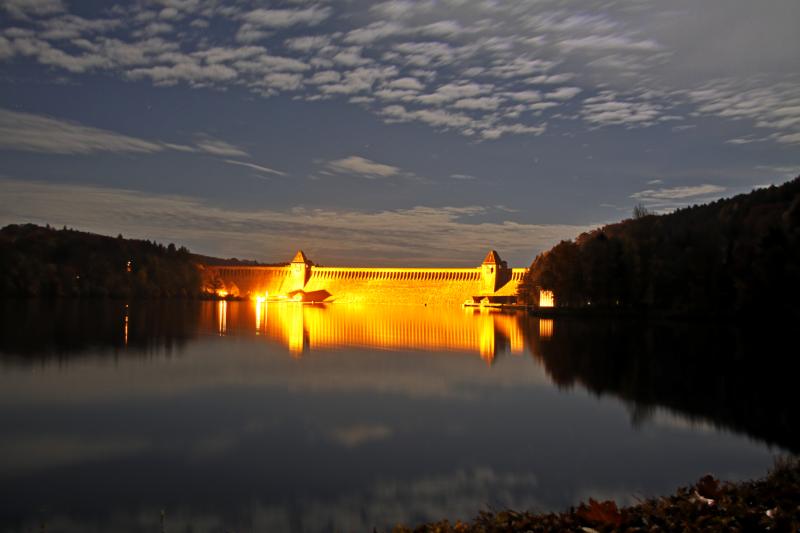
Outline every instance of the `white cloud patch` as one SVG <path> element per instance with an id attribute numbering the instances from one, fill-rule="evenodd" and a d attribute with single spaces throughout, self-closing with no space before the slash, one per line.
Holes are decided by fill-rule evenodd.
<path id="1" fill-rule="evenodd" d="M 569 100 L 573 98 L 579 94 L 583 89 L 576 87 L 561 87 L 557 89 L 546 94 L 546 99 L 565 100 Z"/>
<path id="2" fill-rule="evenodd" d="M 201 137 L 196 143 L 197 149 L 208 154 L 220 156 L 248 156 L 249 154 L 243 149 L 224 141 L 207 137 Z"/>
<path id="3" fill-rule="evenodd" d="M 580 114 L 588 123 L 600 126 L 622 125 L 630 128 L 651 126 L 657 122 L 662 110 L 660 106 L 649 102 L 635 99 L 624 99 L 613 92 L 604 92 L 597 96 L 585 99 Z"/>
<path id="4" fill-rule="evenodd" d="M 417 79 L 412 77 L 403 77 L 390 81 L 387 86 L 394 89 L 408 90 L 415 91 L 419 91 L 423 90 L 425 86 Z"/>
<path id="5" fill-rule="evenodd" d="M 285 28 L 297 25 L 306 25 L 313 26 L 319 24 L 328 18 L 331 14 L 331 9 L 328 7 L 320 7 L 314 6 L 304 9 L 255 9 L 242 16 L 243 20 L 254 26 L 274 29 L 275 28 Z"/>
<path id="6" fill-rule="evenodd" d="M 329 44 L 331 40 L 330 37 L 323 35 L 317 35 L 315 36 L 304 36 L 287 39 L 285 42 L 286 47 L 293 50 L 301 52 L 308 52 L 319 49 Z"/>
<path id="7" fill-rule="evenodd" d="M 14 18 L 21 19 L 27 19 L 30 17 L 51 15 L 60 13 L 66 10 L 65 3 L 61 0 L 4 0 L 0 4 L 0 8 L 4 9 L 8 14 Z"/>
<path id="8" fill-rule="evenodd" d="M 284 172 L 280 171 L 264 166 L 252 163 L 228 159 L 222 160 L 229 164 L 241 166 L 249 168 L 257 171 L 263 173 L 276 175 L 280 176 L 284 176 L 288 175 Z"/>
<path id="9" fill-rule="evenodd" d="M 645 52 L 659 51 L 663 47 L 651 39 L 637 40 L 625 35 L 595 35 L 590 36 L 563 40 L 558 43 L 558 46 L 569 51 L 579 49 L 585 49 L 602 51 L 617 50 Z"/>
<path id="10" fill-rule="evenodd" d="M 161 151 L 165 148 L 162 144 L 102 129 L 82 125 L 77 123 L 34 114 L 0 109 L 0 149 L 59 154 L 87 154 L 100 152 L 133 153 L 148 153 Z"/>
<path id="11" fill-rule="evenodd" d="M 651 189 L 638 192 L 631 195 L 631 198 L 643 200 L 651 200 L 655 201 L 668 200 L 683 200 L 689 198 L 719 194 L 725 191 L 726 187 L 708 184 L 694 186 L 685 186 L 669 188 Z"/>
<path id="12" fill-rule="evenodd" d="M 495 97 L 481 97 L 477 98 L 466 98 L 458 100 L 452 106 L 458 109 L 475 110 L 494 110 L 498 108 L 502 102 L 502 99 Z"/>
<path id="13" fill-rule="evenodd" d="M 193 146 L 144 139 L 61 119 L 35 114 L 0 109 L 0 150 L 10 150 L 69 155 L 82 155 L 102 152 L 123 153 L 152 153 L 168 150 L 190 153 L 201 152 L 217 156 L 240 157 L 249 155 L 246 151 L 227 142 L 202 135 L 198 136 Z M 258 167 L 264 171 L 267 167 Z M 272 173 L 282 174 L 276 170 Z"/>
<path id="14" fill-rule="evenodd" d="M 342 174 L 355 175 L 370 178 L 384 178 L 394 176 L 401 172 L 400 168 L 393 166 L 375 162 L 365 158 L 356 155 L 329 162 L 327 166 L 331 171 Z"/>
<path id="15" fill-rule="evenodd" d="M 171 86 L 183 81 L 193 84 L 203 84 L 209 82 L 216 82 L 232 80 L 237 77 L 237 72 L 232 68 L 222 64 L 201 65 L 188 59 L 184 61 L 170 66 L 159 66 L 133 69 L 128 72 L 128 77 L 133 80 L 150 79 L 157 85 Z"/>
<path id="16" fill-rule="evenodd" d="M 685 95 L 697 106 L 695 113 L 699 115 L 711 115 L 727 119 L 751 121 L 758 129 L 773 131 L 771 135 L 762 135 L 752 134 L 727 141 L 732 144 L 742 144 L 770 140 L 785 144 L 800 144 L 800 86 L 796 83 L 781 83 L 767 86 L 760 79 L 750 80 L 744 83 L 730 79 L 719 79 L 692 90 L 686 91 Z"/>
<path id="17" fill-rule="evenodd" d="M 447 111 L 435 109 L 433 110 L 426 109 L 412 110 L 407 110 L 403 105 L 392 105 L 385 107 L 382 111 L 383 115 L 390 121 L 404 122 L 413 121 L 420 121 L 435 127 L 444 129 L 455 128 L 469 128 L 474 122 L 470 116 L 460 113 L 452 113 Z"/>

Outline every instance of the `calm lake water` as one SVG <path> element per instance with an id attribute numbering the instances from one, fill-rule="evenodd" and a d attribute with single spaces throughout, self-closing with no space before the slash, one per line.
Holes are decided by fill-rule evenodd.
<path id="1" fill-rule="evenodd" d="M 487 508 L 559 510 L 591 497 L 631 504 L 637 498 L 669 493 L 709 472 L 729 481 L 766 474 L 776 455 L 800 449 L 794 373 L 782 371 L 795 353 L 784 345 L 785 330 L 731 325 L 653 324 L 597 320 L 541 320 L 521 314 L 488 313 L 457 308 L 314 306 L 244 302 L 121 303 L 79 302 L 3 302 L 0 307 L 0 531 L 72 531 L 161 532 L 168 532 L 363 531 L 444 518 L 466 519 Z"/>

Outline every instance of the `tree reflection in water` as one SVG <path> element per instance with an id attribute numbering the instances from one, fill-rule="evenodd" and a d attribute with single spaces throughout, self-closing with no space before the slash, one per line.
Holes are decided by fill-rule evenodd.
<path id="1" fill-rule="evenodd" d="M 553 336 L 546 339 L 540 335 L 536 318 L 527 318 L 526 341 L 534 357 L 542 362 L 548 374 L 559 387 L 581 386 L 598 395 L 610 394 L 631 402 L 633 423 L 641 423 L 655 407 L 663 406 L 703 420 L 797 452 L 800 448 L 798 405 L 793 393 L 799 364 L 792 350 L 791 329 L 774 323 L 734 324 L 672 322 L 651 323 L 627 320 L 587 319 L 556 319 Z"/>

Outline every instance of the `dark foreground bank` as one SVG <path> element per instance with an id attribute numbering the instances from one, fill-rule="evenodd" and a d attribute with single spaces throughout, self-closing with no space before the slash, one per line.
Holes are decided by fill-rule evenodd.
<path id="1" fill-rule="evenodd" d="M 413 527 L 396 526 L 393 533 L 454 532 L 464 533 L 580 531 L 590 532 L 637 531 L 659 532 L 667 531 L 800 531 L 800 458 L 779 460 L 772 471 L 764 479 L 738 483 L 721 482 L 710 475 L 705 476 L 692 486 L 679 488 L 674 496 L 646 500 L 637 505 L 619 509 L 613 501 L 599 502 L 592 500 L 562 513 L 537 514 L 507 510 L 499 512 L 482 512 L 470 523 L 442 521 Z"/>

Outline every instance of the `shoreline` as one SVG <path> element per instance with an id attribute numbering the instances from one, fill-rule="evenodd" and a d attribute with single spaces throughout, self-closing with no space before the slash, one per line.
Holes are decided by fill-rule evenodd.
<path id="1" fill-rule="evenodd" d="M 619 531 L 765 531 L 800 531 L 800 456 L 776 459 L 775 466 L 761 479 L 732 483 L 719 480 L 708 474 L 690 486 L 678 488 L 673 495 L 647 499 L 633 506 L 618 508 L 614 501 L 597 501 L 590 499 L 559 513 L 537 513 L 530 511 L 482 511 L 470 522 L 444 520 L 410 527 L 401 524 L 391 529 L 392 533 L 463 533 L 581 531 L 588 533 Z"/>

